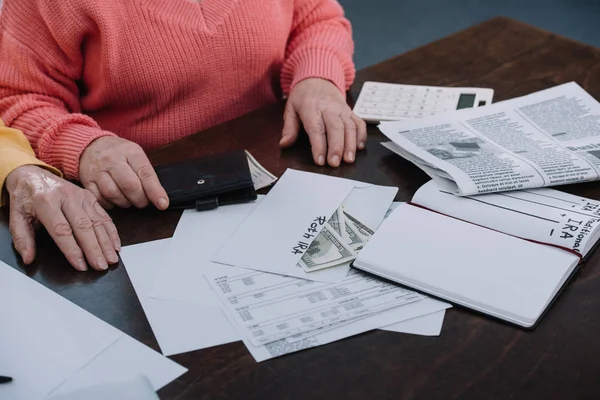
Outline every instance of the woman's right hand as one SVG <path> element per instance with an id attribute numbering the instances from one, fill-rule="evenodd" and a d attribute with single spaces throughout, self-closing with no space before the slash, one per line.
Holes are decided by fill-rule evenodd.
<path id="1" fill-rule="evenodd" d="M 80 180 L 85 187 L 96 196 L 101 205 L 106 208 L 114 205 L 124 208 L 132 206 L 142 208 L 151 203 L 160 210 L 166 209 L 169 204 L 168 197 L 144 151 L 138 144 L 116 136 L 106 136 L 93 140 L 84 151 L 80 159 L 79 170 Z"/>

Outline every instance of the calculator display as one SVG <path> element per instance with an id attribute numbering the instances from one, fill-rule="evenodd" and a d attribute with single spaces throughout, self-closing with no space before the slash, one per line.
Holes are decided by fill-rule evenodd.
<path id="1" fill-rule="evenodd" d="M 467 94 L 461 93 L 459 97 L 457 108 L 457 110 L 467 108 L 471 108 L 474 106 L 475 102 L 476 94 Z"/>

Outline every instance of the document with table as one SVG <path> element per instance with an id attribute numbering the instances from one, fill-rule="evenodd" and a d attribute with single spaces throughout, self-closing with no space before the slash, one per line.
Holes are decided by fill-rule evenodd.
<path id="1" fill-rule="evenodd" d="M 221 303 L 204 278 L 205 269 L 197 265 L 190 265 L 186 268 L 177 267 L 173 264 L 162 261 L 160 256 L 168 253 L 173 254 L 171 238 L 124 247 L 121 254 L 130 278 L 161 348 L 162 354 L 171 355 L 201 349 L 239 340 L 242 336 L 238 334 L 222 309 Z M 361 332 L 378 328 L 394 332 L 433 336 L 439 335 L 443 324 L 444 310 L 450 305 L 431 299 L 426 299 L 404 307 L 377 314 L 377 319 L 370 322 L 365 318 L 355 325 L 347 324 L 349 328 Z M 207 223 L 217 221 L 210 215 L 219 211 L 200 213 L 193 211 L 184 212 L 180 225 L 189 225 L 204 226 L 200 222 Z M 281 352 L 272 345 L 259 347 L 256 351 L 270 358 Z M 150 277 L 156 277 L 158 291 L 149 295 L 147 283 Z M 179 282 L 191 290 L 179 292 L 170 290 L 168 286 Z M 340 330 L 331 334 L 339 335 L 335 340 L 349 336 L 349 330 Z M 313 344 L 327 340 L 334 340 L 321 335 L 312 339 Z M 170 283 L 166 286 L 158 284 L 163 279 L 169 279 Z M 234 269 L 216 264 L 210 268 Z M 300 335 L 288 339 L 291 345 Z M 242 206 L 229 207 L 231 211 Z M 193 290 L 194 286 L 201 289 Z M 228 208 L 224 207 L 220 213 Z M 225 216 L 223 222 L 228 220 Z"/>
<path id="2" fill-rule="evenodd" d="M 223 303 L 233 322 L 254 346 L 260 346 L 281 339 L 314 331 L 321 328 L 330 328 L 383 310 L 423 299 L 423 296 L 382 281 L 369 278 L 357 271 L 351 271 L 340 284 L 319 283 L 280 275 L 268 274 L 240 269 L 223 274 L 224 271 L 213 271 L 205 273 L 211 286 Z"/>

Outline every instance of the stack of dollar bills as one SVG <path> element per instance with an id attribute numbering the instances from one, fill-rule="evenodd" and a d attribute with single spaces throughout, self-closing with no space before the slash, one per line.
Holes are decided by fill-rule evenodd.
<path id="1" fill-rule="evenodd" d="M 346 212 L 342 204 L 328 221 L 303 255 L 300 261 L 300 265 L 308 272 L 324 269 L 353 261 L 358 253 L 368 241 L 370 237 L 374 234 L 374 231 Z"/>

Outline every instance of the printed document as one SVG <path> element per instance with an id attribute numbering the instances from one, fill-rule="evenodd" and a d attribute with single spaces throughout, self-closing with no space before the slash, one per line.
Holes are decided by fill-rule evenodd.
<path id="1" fill-rule="evenodd" d="M 487 194 L 475 196 L 455 196 L 441 188 L 432 180 L 421 187 L 412 198 L 413 203 L 442 214 L 514 236 L 571 250 L 583 256 L 587 255 L 597 241 L 600 233 L 600 202 L 548 188 L 544 188 Z"/>
<path id="2" fill-rule="evenodd" d="M 472 195 L 505 191 L 528 189 L 600 180 L 600 103 L 575 83 L 571 82 L 524 96 L 481 107 L 463 110 L 431 117 L 399 122 L 382 122 L 378 128 L 392 141 L 383 145 L 415 164 L 432 177 L 442 189 L 457 195 Z"/>
<path id="3" fill-rule="evenodd" d="M 369 276 L 361 272 L 352 270 L 344 281 L 338 284 L 323 283 L 241 269 L 231 271 L 226 275 L 221 271 L 207 272 L 206 275 L 211 285 L 236 323 L 244 329 L 246 337 L 254 346 L 258 346 L 334 324 L 341 323 L 375 313 L 383 310 L 423 299 L 422 295 Z"/>

